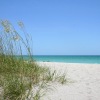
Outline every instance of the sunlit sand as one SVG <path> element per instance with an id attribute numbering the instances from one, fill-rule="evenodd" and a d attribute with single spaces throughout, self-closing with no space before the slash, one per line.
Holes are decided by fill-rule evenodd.
<path id="1" fill-rule="evenodd" d="M 55 70 L 62 73 L 66 73 L 66 77 L 70 80 L 67 84 L 62 85 L 58 83 L 54 83 L 50 85 L 53 87 L 55 88 L 52 90 L 47 92 L 45 96 L 44 95 L 43 100 L 100 100 L 100 64 L 84 64 L 68 63 L 64 63 L 48 62 L 38 62 L 39 65 L 48 67 L 52 70 Z"/>

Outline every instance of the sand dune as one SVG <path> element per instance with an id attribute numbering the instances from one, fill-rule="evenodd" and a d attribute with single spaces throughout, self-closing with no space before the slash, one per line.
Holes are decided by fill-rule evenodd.
<path id="1" fill-rule="evenodd" d="M 43 97 L 43 100 L 100 100 L 100 64 L 82 64 L 68 63 L 64 63 L 48 62 L 38 62 L 39 65 L 48 67 L 52 70 L 57 70 L 57 71 L 62 73 L 66 73 L 66 76 L 73 82 L 63 85 L 57 83 L 53 83 L 52 86 L 56 88 L 52 91 L 47 92 L 46 96 Z"/>

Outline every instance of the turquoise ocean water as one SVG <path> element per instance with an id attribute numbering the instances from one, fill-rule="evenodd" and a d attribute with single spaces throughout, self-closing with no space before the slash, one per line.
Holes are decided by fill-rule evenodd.
<path id="1" fill-rule="evenodd" d="M 100 64 L 100 55 L 96 56 L 98 55 L 95 55 L 91 56 L 93 55 L 89 56 L 91 55 L 87 56 L 88 55 L 84 56 L 81 55 L 80 57 L 79 55 L 77 56 L 73 55 L 75 56 L 69 55 L 71 56 L 67 55 L 66 56 L 64 55 L 65 56 L 61 55 L 38 55 L 36 56 L 37 55 L 33 56 L 34 60 L 38 61 L 47 62 L 58 62 L 71 63 L 89 63 L 96 64 Z M 24 59 L 27 60 L 30 58 L 26 55 L 24 55 Z"/>

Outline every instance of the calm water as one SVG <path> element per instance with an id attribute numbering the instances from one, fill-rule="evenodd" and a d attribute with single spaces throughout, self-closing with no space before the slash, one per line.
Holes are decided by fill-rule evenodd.
<path id="1" fill-rule="evenodd" d="M 100 64 L 100 56 L 63 56 L 59 55 L 61 56 L 57 55 L 58 56 L 52 55 L 53 56 L 49 55 L 50 56 L 46 55 L 45 56 L 41 55 L 43 56 L 39 55 L 37 56 L 33 56 L 34 60 L 38 61 L 49 62 L 60 62 L 73 63 L 96 63 Z M 27 59 L 28 61 L 29 57 L 25 55 L 24 58 L 26 61 Z"/>

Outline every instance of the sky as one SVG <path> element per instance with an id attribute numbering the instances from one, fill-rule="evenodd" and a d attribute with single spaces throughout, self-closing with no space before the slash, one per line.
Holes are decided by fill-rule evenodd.
<path id="1" fill-rule="evenodd" d="M 33 40 L 33 44 L 32 46 L 34 55 L 100 55 L 100 0 L 0 0 L 0 19 L 6 19 L 10 20 L 12 24 L 16 27 L 16 23 L 19 21 L 23 21 L 28 33 L 32 35 Z"/>

